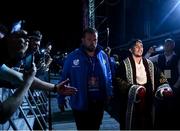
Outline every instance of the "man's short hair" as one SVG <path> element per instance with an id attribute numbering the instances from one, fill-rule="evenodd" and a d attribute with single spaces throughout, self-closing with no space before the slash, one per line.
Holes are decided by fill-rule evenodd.
<path id="1" fill-rule="evenodd" d="M 89 27 L 87 28 L 83 31 L 82 37 L 85 37 L 85 34 L 88 33 L 93 34 L 94 33 L 98 33 L 98 32 L 95 28 Z"/>
<path id="2" fill-rule="evenodd" d="M 42 33 L 38 30 L 33 31 L 31 34 L 30 32 L 29 39 L 31 39 L 37 41 L 41 41 L 42 37 Z"/>
<path id="3" fill-rule="evenodd" d="M 170 43 L 175 44 L 175 41 L 173 39 L 169 38 L 167 38 L 166 40 L 165 38 L 165 43 Z"/>
<path id="4" fill-rule="evenodd" d="M 142 42 L 142 40 L 138 39 L 134 39 L 132 40 L 128 43 L 128 47 L 131 48 L 133 48 L 137 42 L 143 43 Z"/>

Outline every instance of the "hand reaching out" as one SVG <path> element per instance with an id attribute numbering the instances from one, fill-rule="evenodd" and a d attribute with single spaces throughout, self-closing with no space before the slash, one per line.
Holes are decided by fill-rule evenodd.
<path id="1" fill-rule="evenodd" d="M 57 89 L 57 92 L 62 95 L 67 95 L 67 96 L 76 94 L 77 90 L 76 88 L 65 84 L 68 84 L 69 80 L 68 79 L 64 81 L 63 81 L 60 83 L 56 85 Z"/>

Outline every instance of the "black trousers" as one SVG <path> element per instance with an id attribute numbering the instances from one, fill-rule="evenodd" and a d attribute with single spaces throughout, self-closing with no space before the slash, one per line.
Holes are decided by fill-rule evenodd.
<path id="1" fill-rule="evenodd" d="M 78 110 L 73 110 L 73 114 L 75 119 L 77 130 L 99 130 L 102 120 L 104 111 L 104 102 L 102 101 L 91 101 L 88 103 L 89 107 L 88 105 L 88 110 L 84 111 Z"/>

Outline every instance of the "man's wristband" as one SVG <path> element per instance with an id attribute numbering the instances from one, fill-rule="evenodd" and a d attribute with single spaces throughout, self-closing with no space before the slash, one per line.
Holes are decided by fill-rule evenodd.
<path id="1" fill-rule="evenodd" d="M 55 84 L 53 90 L 54 93 L 57 93 L 57 84 Z"/>

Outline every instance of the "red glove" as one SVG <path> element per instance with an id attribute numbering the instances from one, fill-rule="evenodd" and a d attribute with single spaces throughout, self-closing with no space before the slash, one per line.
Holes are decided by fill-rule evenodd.
<path id="1" fill-rule="evenodd" d="M 164 90 L 163 88 L 161 92 L 162 96 L 166 97 L 173 96 L 173 91 L 167 88 L 164 88 Z"/>
<path id="2" fill-rule="evenodd" d="M 146 93 L 146 92 L 145 88 L 139 88 L 137 92 L 137 97 L 140 99 L 144 98 Z"/>

